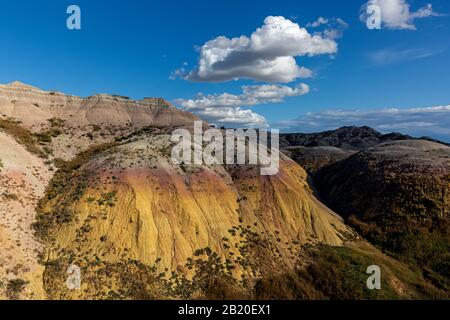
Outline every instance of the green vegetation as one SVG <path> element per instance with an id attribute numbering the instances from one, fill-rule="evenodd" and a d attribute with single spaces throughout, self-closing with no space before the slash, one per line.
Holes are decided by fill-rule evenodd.
<path id="1" fill-rule="evenodd" d="M 38 202 L 36 221 L 33 225 L 37 236 L 43 240 L 50 240 L 54 231 L 62 224 L 69 223 L 74 220 L 74 214 L 71 205 L 76 201 L 81 199 L 88 185 L 89 172 L 79 169 L 96 155 L 114 147 L 117 143 L 108 143 L 94 146 L 81 153 L 72 160 L 67 162 L 60 159 L 58 162 L 59 169 L 50 182 L 47 188 L 45 197 Z M 110 194 L 106 194 L 107 205 L 113 204 Z M 61 201 L 52 201 L 62 194 L 65 195 Z"/>
<path id="2" fill-rule="evenodd" d="M 83 277 L 83 288 L 82 296 L 87 299 L 103 300 L 112 299 L 122 299 L 145 300 L 156 299 L 164 289 L 164 283 L 161 278 L 156 275 L 156 269 L 144 265 L 136 261 L 132 260 L 116 263 L 109 263 L 98 260 L 88 261 L 76 260 L 68 255 L 68 257 L 46 262 L 46 271 L 44 277 L 44 287 L 51 298 L 56 299 L 66 299 L 70 297 L 73 292 L 67 289 L 65 285 L 66 278 L 65 271 L 72 262 L 80 266 Z"/>
<path id="3" fill-rule="evenodd" d="M 19 200 L 19 196 L 17 194 L 8 192 L 9 191 L 4 191 L 1 195 L 2 198 L 6 201 L 10 200 L 11 201 L 17 201 Z"/>
<path id="4" fill-rule="evenodd" d="M 450 192 L 449 194 L 450 175 L 441 169 L 420 169 L 408 163 L 399 168 L 398 159 L 390 161 L 378 161 L 370 155 L 358 154 L 347 160 L 322 169 L 319 174 L 317 181 L 319 191 L 330 207 L 345 218 L 347 223 L 366 239 L 388 254 L 416 268 L 420 268 L 425 277 L 439 288 L 450 292 L 450 206 Z M 426 161 L 425 166 L 432 165 Z"/>
<path id="5" fill-rule="evenodd" d="M 0 119 L 0 130 L 2 130 L 16 139 L 16 141 L 25 146 L 28 151 L 41 157 L 46 158 L 49 151 L 45 152 L 39 148 L 38 144 L 44 144 L 52 142 L 52 138 L 59 136 L 62 132 L 61 128 L 65 122 L 63 120 L 55 118 L 49 119 L 50 129 L 39 133 L 33 133 L 27 129 L 21 126 L 20 122 L 10 118 L 6 119 Z"/>
<path id="6" fill-rule="evenodd" d="M 29 152 L 37 155 L 44 158 L 46 157 L 45 153 L 38 147 L 36 137 L 27 129 L 21 126 L 19 122 L 12 119 L 0 119 L 0 129 L 15 138 L 17 142 L 25 146 L 25 147 Z"/>
<path id="7" fill-rule="evenodd" d="M 185 277 L 183 273 L 175 272 L 168 273 L 168 269 L 159 273 L 157 266 L 161 259 L 156 259 L 154 267 L 130 259 L 115 263 L 106 262 L 98 258 L 88 260 L 85 256 L 78 256 L 73 252 L 66 252 L 57 260 L 47 262 L 44 283 L 47 293 L 54 299 L 70 299 L 72 292 L 64 288 L 66 266 L 74 263 L 82 268 L 83 284 L 82 299 L 218 299 L 222 300 L 243 299 L 313 299 L 318 300 L 329 299 L 338 300 L 368 299 L 443 299 L 450 298 L 445 293 L 426 282 L 418 271 L 409 268 L 397 261 L 382 254 L 365 243 L 354 243 L 348 247 L 334 247 L 328 246 L 304 247 L 306 266 L 290 272 L 282 272 L 283 268 L 267 270 L 253 282 L 245 278 L 240 282 L 233 278 L 225 262 L 209 248 L 197 250 L 184 267 L 194 272 L 190 280 Z M 381 290 L 369 290 L 366 285 L 368 276 L 367 267 L 374 264 L 380 266 L 382 273 L 381 282 Z M 266 254 L 265 261 L 274 259 Z"/>
<path id="8" fill-rule="evenodd" d="M 66 278 L 65 271 L 70 264 L 75 264 L 81 267 L 83 279 L 82 295 L 84 299 L 125 299 L 138 300 L 161 299 L 190 299 L 198 297 L 212 299 L 250 299 L 250 294 L 245 292 L 244 288 L 230 276 L 217 254 L 207 248 L 197 251 L 195 256 L 189 259 L 185 267 L 190 267 L 195 270 L 192 280 L 188 280 L 184 275 L 176 272 L 167 275 L 168 269 L 159 273 L 156 266 L 149 266 L 131 259 L 115 263 L 106 262 L 99 259 L 86 261 L 85 257 L 78 257 L 72 252 L 67 252 L 65 258 L 61 258 L 47 262 L 44 277 L 44 286 L 51 299 L 65 299 L 70 298 L 73 291 L 67 290 L 65 284 Z"/>
<path id="9" fill-rule="evenodd" d="M 54 128 L 59 128 L 63 127 L 66 123 L 66 121 L 58 118 L 56 118 L 55 117 L 48 120 L 48 123 L 49 121 L 51 127 Z"/>
<path id="10" fill-rule="evenodd" d="M 434 284 L 439 287 L 450 292 L 450 235 L 448 230 L 450 230 L 450 220 L 437 218 L 435 221 L 427 223 L 421 223 L 413 218 L 403 215 L 399 215 L 394 218 L 388 215 L 375 222 L 364 222 L 353 215 L 349 219 L 349 223 L 362 235 L 377 246 L 402 261 L 414 266 L 420 267 L 423 271 L 425 276 Z"/>
<path id="11" fill-rule="evenodd" d="M 52 140 L 52 138 L 55 138 L 62 134 L 62 127 L 64 126 L 65 122 L 64 120 L 56 118 L 52 118 L 48 120 L 50 127 L 48 130 L 38 133 L 35 134 L 36 139 L 41 143 L 50 143 Z"/>
<path id="12" fill-rule="evenodd" d="M 97 201 L 98 205 L 101 206 L 105 205 L 110 207 L 114 207 L 117 200 L 117 194 L 115 191 L 111 191 L 113 192 L 103 193 L 100 199 L 98 200 Z"/>
<path id="13" fill-rule="evenodd" d="M 307 299 L 356 300 L 380 300 L 403 299 L 439 299 L 450 298 L 444 292 L 437 289 L 424 280 L 419 272 L 407 268 L 399 262 L 384 256 L 367 246 L 359 248 L 321 246 L 316 249 L 311 249 L 309 258 L 313 261 L 305 268 L 286 274 L 260 280 L 255 287 L 255 294 L 257 299 Z M 368 290 L 366 284 L 368 276 L 366 272 L 369 265 L 379 265 L 382 273 L 381 282 L 381 290 Z"/>
<path id="14" fill-rule="evenodd" d="M 54 138 L 62 134 L 62 131 L 58 129 L 49 129 L 51 130 L 44 131 L 40 133 L 36 133 L 35 136 L 37 140 L 41 143 L 49 143 L 53 140 L 51 139 Z"/>
<path id="15" fill-rule="evenodd" d="M 13 279 L 8 281 L 6 289 L 6 293 L 8 297 L 8 298 L 13 300 L 18 299 L 21 293 L 22 293 L 26 286 L 29 282 L 22 279 Z"/>

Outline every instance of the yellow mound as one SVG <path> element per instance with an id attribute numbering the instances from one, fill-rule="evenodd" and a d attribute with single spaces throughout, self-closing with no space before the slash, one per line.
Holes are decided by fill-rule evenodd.
<path id="1" fill-rule="evenodd" d="M 66 200 L 74 198 L 74 192 L 61 194 L 46 204 L 44 211 L 48 216 L 63 211 L 69 216 L 68 221 L 51 231 L 53 242 L 50 246 L 49 261 L 63 257 L 73 261 L 93 260 L 111 262 L 136 260 L 150 266 L 155 265 L 159 272 L 179 272 L 188 276 L 193 273 L 185 265 L 201 249 L 208 248 L 231 266 L 231 273 L 234 278 L 256 276 L 264 272 L 289 268 L 303 262 L 298 260 L 301 245 L 323 243 L 340 246 L 350 231 L 337 216 L 317 200 L 308 184 L 306 172 L 291 160 L 282 158 L 279 175 L 269 177 L 260 176 L 257 168 L 236 166 L 232 169 L 221 166 L 177 166 L 172 164 L 167 152 L 170 148 L 169 136 L 152 136 L 121 146 L 97 157 L 79 170 L 77 183 L 70 188 L 78 193 L 74 202 Z M 246 262 L 246 255 L 255 241 L 263 242 L 270 256 L 254 258 Z"/>

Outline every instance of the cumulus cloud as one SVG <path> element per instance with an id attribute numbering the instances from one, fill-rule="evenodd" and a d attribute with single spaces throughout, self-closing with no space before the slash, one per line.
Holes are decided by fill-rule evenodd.
<path id="1" fill-rule="evenodd" d="M 335 129 L 342 126 L 368 126 L 385 133 L 396 131 L 416 136 L 428 136 L 445 140 L 450 142 L 450 106 L 433 106 L 435 107 L 412 108 L 406 109 L 392 108 L 369 110 L 331 110 L 314 113 L 309 113 L 294 120 L 283 121 L 273 125 L 287 131 L 294 132 L 314 132 Z"/>
<path id="2" fill-rule="evenodd" d="M 369 0 L 362 8 L 361 21 L 366 22 L 368 17 L 366 12 L 368 6 L 373 5 L 380 7 L 381 13 L 382 23 L 385 28 L 392 29 L 398 29 L 417 30 L 414 21 L 415 19 L 436 16 L 440 15 L 434 11 L 430 3 L 414 12 L 411 11 L 409 3 L 405 0 Z"/>
<path id="3" fill-rule="evenodd" d="M 267 122 L 265 118 L 249 109 L 244 109 L 241 107 L 252 107 L 258 105 L 272 103 L 282 103 L 286 97 L 300 96 L 308 93 L 310 89 L 306 84 L 301 83 L 294 87 L 281 85 L 268 84 L 264 85 L 242 86 L 242 94 L 236 95 L 227 93 L 204 95 L 199 93 L 195 99 L 176 99 L 174 102 L 186 110 L 194 113 L 203 119 L 213 124 L 236 127 L 267 127 Z"/>
<path id="4" fill-rule="evenodd" d="M 201 118 L 209 123 L 217 126 L 218 127 L 243 128 L 267 128 L 268 126 L 267 120 L 260 114 L 256 113 L 249 109 L 244 109 L 240 107 L 208 107 L 201 109 L 199 108 L 192 112 Z"/>
<path id="5" fill-rule="evenodd" d="M 264 24 L 249 36 L 243 36 L 232 38 L 221 36 L 207 42 L 199 49 L 200 56 L 198 65 L 194 70 L 185 73 L 182 77 L 187 80 L 205 82 L 221 82 L 239 79 L 251 79 L 256 81 L 288 83 L 300 78 L 312 77 L 312 71 L 297 64 L 296 57 L 311 56 L 326 54 L 333 54 L 337 52 L 338 46 L 334 40 L 318 34 L 313 35 L 297 24 L 281 16 L 270 16 L 265 19 Z"/>

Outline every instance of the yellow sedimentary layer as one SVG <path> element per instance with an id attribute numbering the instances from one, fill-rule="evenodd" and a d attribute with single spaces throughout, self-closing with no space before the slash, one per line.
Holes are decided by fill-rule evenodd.
<path id="1" fill-rule="evenodd" d="M 91 258 L 96 256 L 107 262 L 125 261 L 129 259 L 137 260 L 149 265 L 157 264 L 159 271 L 167 270 L 186 272 L 184 266 L 188 258 L 192 257 L 197 249 L 209 248 L 224 260 L 241 256 L 238 247 L 247 241 L 241 231 L 229 232 L 238 227 L 250 231 L 269 243 L 273 254 L 287 266 L 292 266 L 298 258 L 293 255 L 301 244 L 320 242 L 335 245 L 342 244 L 344 235 L 348 230 L 337 216 L 316 199 L 308 184 L 306 172 L 291 160 L 282 160 L 279 174 L 272 177 L 261 177 L 258 170 L 240 168 L 239 174 L 230 173 L 222 166 L 195 166 L 183 169 L 175 165 L 154 146 L 162 141 L 149 140 L 136 142 L 120 147 L 115 153 L 95 160 L 83 169 L 93 173 L 82 198 L 71 207 L 77 217 L 74 222 L 63 225 L 58 232 L 49 258 L 56 259 L 61 255 L 61 248 L 75 252 L 79 256 Z M 237 264 L 233 273 L 237 278 L 245 271 Z M 109 204 L 99 201 L 109 194 Z"/>

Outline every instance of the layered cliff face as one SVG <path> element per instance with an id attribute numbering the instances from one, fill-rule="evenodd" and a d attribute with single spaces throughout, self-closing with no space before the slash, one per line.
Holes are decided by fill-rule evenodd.
<path id="1" fill-rule="evenodd" d="M 346 218 L 366 238 L 397 257 L 410 263 L 422 267 L 434 282 L 449 290 L 450 268 L 450 148 L 444 145 L 427 141 L 415 140 L 402 141 L 385 143 L 366 150 L 328 167 L 323 168 L 316 177 L 319 191 L 330 206 Z"/>
<path id="2" fill-rule="evenodd" d="M 127 294 L 117 291 L 118 278 L 112 282 L 96 280 L 96 286 L 87 282 L 80 293 L 61 289 L 61 275 L 56 271 L 64 265 L 75 263 L 89 274 L 97 264 L 120 277 L 120 272 L 114 272 L 119 264 L 135 261 L 152 269 L 153 285 L 164 283 L 163 289 L 151 290 L 155 295 L 161 290 L 160 297 L 183 297 L 183 292 L 190 298 L 198 294 L 199 273 L 205 271 L 204 262 L 214 257 L 217 267 L 208 266 L 208 274 L 219 270 L 232 282 L 243 290 L 257 278 L 286 271 L 303 264 L 300 252 L 303 244 L 315 245 L 321 243 L 338 246 L 353 234 L 343 223 L 340 218 L 318 201 L 309 187 L 305 171 L 288 158 L 282 158 L 279 175 L 271 177 L 261 177 L 257 167 L 201 166 L 173 165 L 170 158 L 171 143 L 168 135 L 145 135 L 134 141 L 113 147 L 94 157 L 70 175 L 70 183 L 61 186 L 58 179 L 52 183 L 45 199 L 41 202 L 37 229 L 40 236 L 47 244 L 46 290 L 54 297 L 113 297 Z M 185 284 L 184 291 L 178 293 L 180 284 Z M 172 280 L 171 286 L 166 282 Z"/>
<path id="3" fill-rule="evenodd" d="M 146 98 L 142 100 L 133 100 L 122 96 L 101 94 L 85 98 L 78 97 L 57 92 L 47 91 L 18 82 L 14 82 L 6 85 L 0 85 L 0 104 L 2 105 L 1 114 L 7 117 L 11 117 L 22 122 L 24 126 L 34 128 L 38 131 L 40 125 L 45 125 L 49 119 L 56 118 L 68 121 L 70 126 L 82 126 L 93 125 L 118 126 L 138 128 L 146 126 L 182 126 L 199 119 L 189 113 L 179 110 L 163 99 L 157 98 Z"/>
<path id="4" fill-rule="evenodd" d="M 149 126 L 158 127 L 189 127 L 198 118 L 191 114 L 178 109 L 163 99 L 157 98 L 146 98 L 142 100 L 133 100 L 122 96 L 102 94 L 84 98 L 51 91 L 46 91 L 18 82 L 14 82 L 6 85 L 0 85 L 0 118 L 6 119 L 10 117 L 37 135 L 40 144 L 44 147 L 47 154 L 52 157 L 68 160 L 86 149 L 93 144 L 113 141 L 118 138 L 131 134 L 135 131 Z"/>

